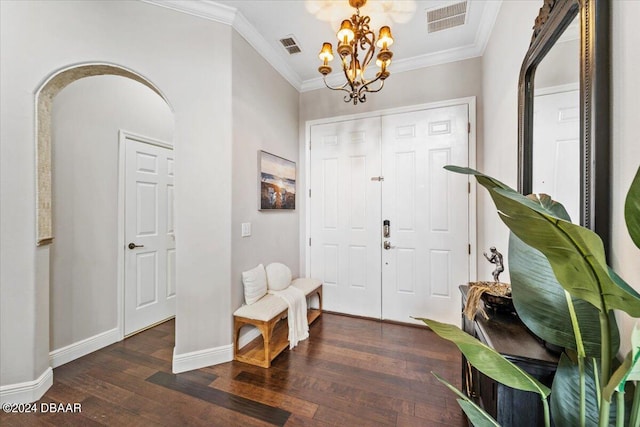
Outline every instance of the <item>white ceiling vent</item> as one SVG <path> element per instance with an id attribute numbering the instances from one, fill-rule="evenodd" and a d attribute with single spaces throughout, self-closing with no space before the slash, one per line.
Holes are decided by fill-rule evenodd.
<path id="1" fill-rule="evenodd" d="M 297 41 L 294 37 L 293 35 L 288 35 L 283 38 L 279 40 L 282 45 L 289 54 L 294 54 L 302 52 Z"/>
<path id="2" fill-rule="evenodd" d="M 467 1 L 461 2 L 438 8 L 427 11 L 427 15 L 428 33 L 431 33 L 451 28 L 465 24 L 467 9 Z"/>

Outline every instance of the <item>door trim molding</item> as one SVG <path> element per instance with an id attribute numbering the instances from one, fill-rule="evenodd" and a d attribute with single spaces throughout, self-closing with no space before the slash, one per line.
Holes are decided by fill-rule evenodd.
<path id="1" fill-rule="evenodd" d="M 305 121 L 304 152 L 304 169 L 305 173 L 304 182 L 304 210 L 305 214 L 304 225 L 304 239 L 301 239 L 301 252 L 305 253 L 301 260 L 300 270 L 308 274 L 310 270 L 310 248 L 308 243 L 311 237 L 310 180 L 311 172 L 310 167 L 311 155 L 310 151 L 311 143 L 311 127 L 317 125 L 368 118 L 433 109 L 462 105 L 468 106 L 470 129 L 468 136 L 468 158 L 468 167 L 476 169 L 477 135 L 476 96 L 467 97 L 428 103 L 347 115 Z M 468 199 L 469 219 L 468 217 L 469 243 L 471 248 L 469 258 L 469 279 L 477 277 L 477 194 L 476 185 L 471 185 Z"/>
<path id="2" fill-rule="evenodd" d="M 118 247 L 117 256 L 117 321 L 118 341 L 125 339 L 124 326 L 125 284 L 125 251 L 126 253 L 125 240 L 125 191 L 126 181 L 125 177 L 126 163 L 126 143 L 127 139 L 144 143 L 172 150 L 174 150 L 174 146 L 163 141 L 131 132 L 126 130 L 120 129 L 118 135 L 118 206 L 117 243 Z"/>

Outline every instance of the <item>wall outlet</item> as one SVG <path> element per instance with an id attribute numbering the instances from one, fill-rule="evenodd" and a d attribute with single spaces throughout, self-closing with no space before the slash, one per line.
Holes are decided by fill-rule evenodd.
<path id="1" fill-rule="evenodd" d="M 242 223 L 241 236 L 242 237 L 247 237 L 251 236 L 251 223 Z"/>

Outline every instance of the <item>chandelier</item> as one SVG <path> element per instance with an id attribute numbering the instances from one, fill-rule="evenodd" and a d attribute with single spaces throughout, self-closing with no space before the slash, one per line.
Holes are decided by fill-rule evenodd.
<path id="1" fill-rule="evenodd" d="M 349 4 L 356 9 L 356 13 L 349 19 L 343 20 L 340 29 L 336 35 L 338 40 L 337 51 L 341 59 L 346 82 L 341 86 L 333 87 L 328 84 L 326 78 L 332 70 L 328 63 L 334 59 L 332 44 L 328 42 L 323 43 L 319 56 L 322 64 L 317 70 L 322 74 L 325 85 L 328 89 L 348 92 L 344 98 L 344 102 L 352 102 L 355 106 L 359 102 L 366 102 L 366 94 L 378 92 L 383 88 L 385 79 L 390 75 L 388 69 L 393 53 L 388 49 L 393 43 L 390 26 L 382 26 L 376 43 L 374 32 L 369 29 L 370 16 L 360 16 L 359 8 L 365 5 L 367 0 L 349 0 Z M 380 50 L 376 58 L 376 65 L 380 68 L 373 79 L 367 80 L 365 73 L 374 56 L 376 45 Z M 379 81 L 376 88 L 370 86 Z M 361 59 L 358 54 L 364 54 Z"/>

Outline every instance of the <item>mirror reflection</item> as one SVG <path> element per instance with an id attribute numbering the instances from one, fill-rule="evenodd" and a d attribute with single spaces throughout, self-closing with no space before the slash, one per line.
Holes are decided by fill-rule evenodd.
<path id="1" fill-rule="evenodd" d="M 574 19 L 537 67 L 534 78 L 532 174 L 532 193 L 547 193 L 563 204 L 574 223 L 581 223 L 581 159 L 580 136 L 580 97 L 579 93 L 580 69 L 580 32 L 578 18 Z"/>

